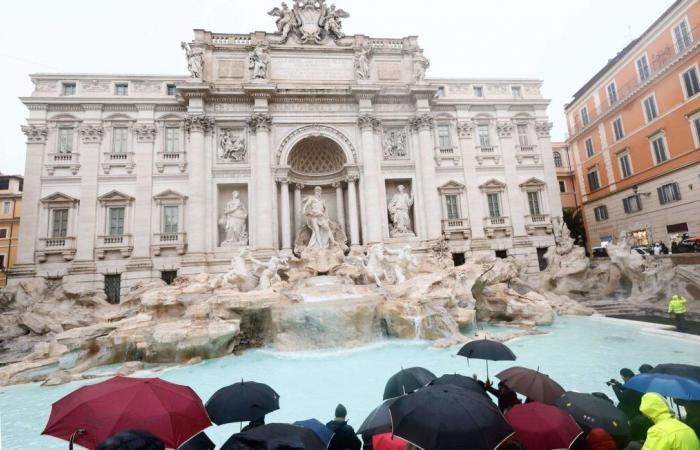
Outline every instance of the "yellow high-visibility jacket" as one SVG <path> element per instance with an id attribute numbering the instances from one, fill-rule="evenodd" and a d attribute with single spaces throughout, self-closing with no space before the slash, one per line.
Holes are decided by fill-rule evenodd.
<path id="1" fill-rule="evenodd" d="M 667 403 L 659 394 L 653 393 L 647 393 L 642 398 L 640 409 L 642 413 L 654 422 L 654 426 L 649 429 L 647 433 L 647 438 L 644 444 L 644 450 L 696 450 L 700 449 L 700 441 L 693 430 L 685 424 L 673 417 Z"/>
<path id="2" fill-rule="evenodd" d="M 684 314 L 688 311 L 686 306 L 687 300 L 683 296 L 677 295 L 673 295 L 669 303 L 668 312 L 676 314 Z"/>

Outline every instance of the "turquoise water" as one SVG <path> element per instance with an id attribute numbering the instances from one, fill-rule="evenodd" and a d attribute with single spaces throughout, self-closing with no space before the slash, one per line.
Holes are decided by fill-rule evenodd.
<path id="1" fill-rule="evenodd" d="M 205 402 L 220 387 L 243 379 L 268 383 L 281 395 L 281 410 L 268 416 L 268 422 L 288 422 L 315 417 L 324 422 L 330 419 L 337 403 L 342 402 L 348 409 L 350 423 L 357 427 L 371 410 L 381 402 L 385 381 L 402 367 L 423 366 L 440 375 L 446 373 L 486 376 L 484 361 L 471 361 L 455 356 L 457 348 L 435 349 L 422 342 L 386 341 L 359 349 L 306 353 L 282 353 L 260 350 L 206 362 L 195 366 L 171 369 L 156 375 L 172 382 L 191 385 Z M 621 367 L 637 368 L 643 363 L 697 363 L 700 358 L 699 342 L 644 333 L 640 328 L 623 322 L 569 317 L 558 319 L 553 326 L 541 328 L 549 334 L 521 338 L 508 344 L 518 357 L 516 364 L 539 369 L 558 381 L 567 390 L 610 392 L 604 382 L 617 375 Z M 5 450 L 35 449 L 62 450 L 68 447 L 64 441 L 39 435 L 49 417 L 51 403 L 87 382 L 54 387 L 41 387 L 35 384 L 9 387 L 0 390 L 1 448 Z M 220 445 L 239 428 L 238 424 L 211 428 L 206 432 Z M 491 375 L 515 364 L 508 362 L 490 363 Z"/>

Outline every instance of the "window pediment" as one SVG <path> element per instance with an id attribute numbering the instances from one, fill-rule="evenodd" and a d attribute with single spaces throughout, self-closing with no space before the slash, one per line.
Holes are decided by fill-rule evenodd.
<path id="1" fill-rule="evenodd" d="M 519 185 L 522 190 L 529 191 L 539 191 L 544 189 L 546 185 L 545 182 L 535 177 L 533 177 L 524 182 Z"/>
<path id="2" fill-rule="evenodd" d="M 119 204 L 119 205 L 123 204 L 127 205 L 131 203 L 134 199 L 134 198 L 126 194 L 120 192 L 116 190 L 113 190 L 109 192 L 98 197 L 98 201 L 102 204 L 111 206 Z"/>
<path id="3" fill-rule="evenodd" d="M 184 204 L 188 197 L 173 190 L 169 189 L 154 196 L 153 198 L 157 204 Z"/>
<path id="4" fill-rule="evenodd" d="M 479 187 L 482 191 L 487 192 L 501 192 L 505 190 L 507 186 L 506 184 L 494 178 L 484 183 Z"/>
<path id="5" fill-rule="evenodd" d="M 453 180 L 451 180 L 438 188 L 442 194 L 451 193 L 459 193 L 464 192 L 465 188 L 464 185 Z"/>
<path id="6" fill-rule="evenodd" d="M 73 207 L 79 203 L 79 200 L 72 197 L 68 195 L 58 192 L 52 194 L 41 199 L 40 202 L 46 207 L 50 207 L 54 208 L 59 207 Z"/>

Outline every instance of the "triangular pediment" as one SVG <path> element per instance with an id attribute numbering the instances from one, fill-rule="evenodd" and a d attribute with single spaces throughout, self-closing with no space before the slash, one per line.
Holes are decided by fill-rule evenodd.
<path id="1" fill-rule="evenodd" d="M 493 178 L 483 183 L 480 187 L 480 189 L 485 190 L 485 189 L 498 190 L 504 190 L 507 186 L 506 184 L 494 178 Z"/>
<path id="2" fill-rule="evenodd" d="M 134 198 L 128 195 L 123 193 L 116 190 L 111 191 L 97 198 L 101 202 L 130 202 L 134 200 Z"/>
<path id="3" fill-rule="evenodd" d="M 546 186 L 545 182 L 535 177 L 533 177 L 518 185 L 522 188 L 540 188 Z"/>
<path id="4" fill-rule="evenodd" d="M 49 204 L 62 203 L 77 203 L 80 201 L 66 194 L 60 192 L 56 192 L 45 197 L 40 200 L 41 203 Z"/>
<path id="5" fill-rule="evenodd" d="M 154 196 L 154 200 L 159 201 L 183 201 L 187 199 L 187 196 L 183 195 L 176 191 L 168 189 Z"/>
<path id="6" fill-rule="evenodd" d="M 438 188 L 441 191 L 462 191 L 465 189 L 465 185 L 453 180 L 451 180 Z"/>

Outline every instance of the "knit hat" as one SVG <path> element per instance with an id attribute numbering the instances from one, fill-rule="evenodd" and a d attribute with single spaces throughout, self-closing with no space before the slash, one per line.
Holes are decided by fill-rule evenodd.
<path id="1" fill-rule="evenodd" d="M 620 375 L 624 377 L 631 378 L 635 375 L 634 374 L 633 371 L 627 368 L 624 368 L 620 370 Z"/>
<path id="2" fill-rule="evenodd" d="M 338 405 L 335 410 L 335 417 L 340 418 L 345 418 L 347 415 L 347 410 L 342 404 L 338 404 Z"/>

